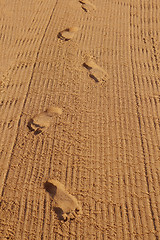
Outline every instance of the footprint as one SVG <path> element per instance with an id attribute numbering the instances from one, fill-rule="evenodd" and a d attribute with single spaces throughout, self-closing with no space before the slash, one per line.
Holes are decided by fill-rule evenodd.
<path id="1" fill-rule="evenodd" d="M 67 192 L 64 187 L 60 182 L 56 180 L 51 179 L 46 182 L 45 181 L 44 187 L 54 201 L 55 202 L 55 206 L 54 209 L 59 219 L 59 220 L 63 220 L 66 221 L 70 219 L 72 220 L 79 215 L 82 214 L 82 210 L 76 198 Z"/>
<path id="2" fill-rule="evenodd" d="M 91 58 L 93 57 L 87 56 L 84 64 L 83 64 L 88 70 L 95 69 L 99 70 L 103 72 L 105 72 L 105 70 L 95 63 L 95 61 Z"/>
<path id="3" fill-rule="evenodd" d="M 107 74 L 105 70 L 95 63 L 93 59 L 91 58 L 93 57 L 87 57 L 85 62 L 83 64 L 84 67 L 88 69 L 90 74 L 88 75 L 92 78 L 97 82 L 99 82 L 106 81 L 104 80 Z"/>
<path id="4" fill-rule="evenodd" d="M 73 38 L 75 34 L 79 29 L 78 27 L 70 27 L 72 28 L 68 28 L 60 32 L 59 31 L 58 38 L 61 38 L 59 39 L 67 41 Z"/>
<path id="5" fill-rule="evenodd" d="M 79 0 L 79 1 L 82 5 L 82 9 L 87 12 L 91 11 L 92 10 L 96 10 L 96 6 L 93 4 L 88 0 Z"/>
<path id="6" fill-rule="evenodd" d="M 62 114 L 62 109 L 61 109 L 57 107 L 52 107 L 54 106 L 50 107 L 45 111 L 41 113 L 36 115 L 32 118 L 30 120 L 28 124 L 29 129 L 33 131 L 34 131 L 35 135 L 36 134 L 40 133 L 44 131 L 50 126 L 52 119 L 52 118 L 54 115 L 56 113 L 60 115 Z"/>

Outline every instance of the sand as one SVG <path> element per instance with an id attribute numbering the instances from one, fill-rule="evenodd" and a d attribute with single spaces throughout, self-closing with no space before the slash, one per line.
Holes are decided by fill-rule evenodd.
<path id="1" fill-rule="evenodd" d="M 67 240 L 128 240 L 133 239 L 156 240 L 160 239 L 160 81 L 160 4 L 158 0 L 90 0 L 91 4 L 76 0 L 26 0 L 0 0 L 0 141 L 0 239 L 21 240 L 25 239 L 34 240 L 46 239 Z M 82 214 L 74 219 L 60 220 L 54 210 L 54 201 L 46 191 L 43 184 L 49 179 L 53 179 L 64 186 L 65 195 L 81 204 Z M 28 123 L 34 116 L 38 116 L 52 106 L 62 109 L 62 115 L 55 114 L 47 125 L 46 130 L 36 134 L 28 128 Z M 71 29 L 76 26 L 79 30 L 67 37 L 68 41 L 58 38 L 58 34 L 65 29 Z M 75 211 L 70 204 L 63 208 L 63 190 L 61 201 L 56 199 L 60 206 L 62 214 Z M 97 65 L 96 70 L 84 67 L 85 60 L 89 55 Z M 96 71 L 104 69 L 105 74 L 100 75 Z"/>

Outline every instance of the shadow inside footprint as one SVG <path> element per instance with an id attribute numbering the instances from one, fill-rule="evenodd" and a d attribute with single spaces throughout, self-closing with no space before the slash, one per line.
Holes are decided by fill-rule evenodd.
<path id="1" fill-rule="evenodd" d="M 92 10 L 96 10 L 96 6 L 89 1 L 90 0 L 79 0 L 79 1 L 82 5 L 81 4 L 82 9 L 86 12 L 88 12 Z"/>
<path id="2" fill-rule="evenodd" d="M 87 9 L 86 8 L 82 6 L 82 8 L 86 13 L 87 11 Z"/>
<path id="3" fill-rule="evenodd" d="M 89 66 L 85 63 L 83 63 L 83 65 L 86 69 L 91 70 L 93 68 Z"/>
<path id="4" fill-rule="evenodd" d="M 33 122 L 34 121 L 30 120 L 27 125 L 27 127 L 28 127 L 30 131 L 34 131 L 34 130 L 31 126 Z"/>
<path id="5" fill-rule="evenodd" d="M 63 220 L 65 222 L 69 219 L 65 218 L 64 220 L 63 214 L 63 210 L 62 209 L 58 207 L 54 207 L 53 209 L 57 215 L 57 216 L 59 220 Z"/>
<path id="6" fill-rule="evenodd" d="M 34 133 L 34 135 L 37 135 L 41 133 L 43 131 L 41 129 L 37 129 Z"/>
<path id="7" fill-rule="evenodd" d="M 47 192 L 49 193 L 52 198 L 54 198 L 54 196 L 55 196 L 57 191 L 57 187 L 51 183 L 47 181 L 47 182 L 44 183 L 44 187 Z"/>
<path id="8" fill-rule="evenodd" d="M 64 214 L 63 210 L 59 207 L 54 207 L 53 209 L 57 215 L 57 216 L 59 220 L 63 220 L 65 223 L 68 219 L 68 215 L 69 213 Z M 70 220 L 74 220 L 75 219 L 74 215 L 73 217 L 69 217 Z"/>
<path id="9" fill-rule="evenodd" d="M 71 39 L 64 38 L 61 33 L 60 31 L 57 36 L 58 38 L 65 41 L 69 41 Z M 69 32 L 67 28 L 65 31 Z"/>
<path id="10" fill-rule="evenodd" d="M 96 81 L 94 82 L 99 82 L 99 81 L 93 74 L 89 74 L 90 77 Z"/>
<path id="11" fill-rule="evenodd" d="M 29 130 L 33 132 L 34 130 L 34 135 L 37 135 L 43 131 L 40 129 L 44 127 L 40 127 L 40 125 L 33 123 L 33 122 L 32 118 L 28 123 L 27 128 L 28 126 Z M 32 124 L 33 125 L 38 128 L 37 129 L 35 132 L 35 129 L 32 128 Z"/>

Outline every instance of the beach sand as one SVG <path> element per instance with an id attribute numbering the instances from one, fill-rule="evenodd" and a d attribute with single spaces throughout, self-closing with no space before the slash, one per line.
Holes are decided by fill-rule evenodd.
<path id="1" fill-rule="evenodd" d="M 160 21 L 160 4 L 158 0 L 92 0 L 88 1 L 68 0 L 6 0 L 0 0 L 0 143 L 0 239 L 25 240 L 124 240 L 160 240 Z M 60 114 L 45 115 L 46 111 L 55 107 Z M 31 118 L 35 121 L 34 132 L 27 126 Z M 45 183 L 51 178 L 51 184 L 45 188 Z M 65 219 L 58 218 L 57 210 Z M 36 131 L 40 128 L 46 131 Z M 82 213 L 77 216 L 79 209 Z"/>

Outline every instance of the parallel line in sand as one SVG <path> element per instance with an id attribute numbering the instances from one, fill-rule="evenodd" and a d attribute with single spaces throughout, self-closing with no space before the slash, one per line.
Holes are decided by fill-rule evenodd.
<path id="1" fill-rule="evenodd" d="M 17 137 L 15 137 L 14 144 L 13 143 L 13 148 L 11 148 L 10 154 L 12 154 L 11 151 L 13 152 L 13 150 L 15 146 L 17 139 L 16 141 Z M 1 176 L 3 177 L 3 179 L 1 182 L 5 181 L 4 180 L 4 178 L 8 177 L 7 176 L 7 173 L 5 177 L 5 175 Z M 20 122 L 21 118 L 21 116 L 17 123 L 18 127 L 19 127 Z M 22 113 L 22 109 L 25 107 L 23 106 L 22 105 L 22 101 L 21 103 L 21 107 L 20 108 Z M 42 42 L 45 35 L 45 32 L 41 40 Z M 34 63 L 32 73 L 34 71 L 35 65 Z M 10 164 L 6 162 L 5 166 L 7 163 L 8 166 L 7 168 L 9 169 L 9 165 L 8 164 Z M 48 27 L 48 25 L 47 25 L 45 31 Z M 51 17 L 53 14 L 53 13 L 52 11 Z M 29 84 L 28 88 L 30 86 L 30 82 Z M 55 8 L 53 8 L 53 11 L 54 11 Z M 25 101 L 24 99 L 24 103 L 25 105 Z M 2 188 L 1 191 L 3 191 Z M 49 21 L 50 23 L 50 18 Z M 41 47 L 41 42 L 40 45 Z M 31 77 L 32 79 L 32 74 Z M 26 94 L 28 94 L 27 92 Z M 7 155 L 6 157 L 8 157 Z M 36 58 L 37 60 L 37 57 Z M 26 90 L 26 87 L 25 88 Z M 24 92 L 23 93 L 24 95 Z M 17 132 L 17 129 L 16 130 Z M 8 154 L 9 156 L 9 153 Z"/>
<path id="2" fill-rule="evenodd" d="M 137 105 L 137 110 L 139 121 L 139 126 L 141 134 L 141 140 L 143 149 L 144 159 L 145 176 L 148 190 L 147 190 L 149 194 L 149 203 L 148 208 L 149 206 L 152 215 L 153 225 L 154 226 L 156 239 L 158 238 L 158 232 L 155 225 L 154 221 L 153 210 L 152 211 L 151 198 L 153 203 L 154 201 L 154 205 L 155 203 L 153 197 L 151 197 L 152 195 L 151 188 L 152 188 L 150 176 L 150 172 L 149 165 L 151 166 L 148 161 L 146 152 L 147 150 L 145 146 L 145 141 L 143 135 L 143 119 L 141 117 L 139 99 L 138 101 L 138 96 L 136 96 Z M 135 81 L 134 80 L 135 91 L 136 95 L 138 94 L 140 90 L 139 89 L 139 85 L 138 87 L 137 82 L 136 80 L 138 80 L 134 75 Z M 148 27 L 148 25 L 146 25 L 145 28 L 146 30 Z M 137 63 L 139 58 L 137 56 Z M 135 67 L 135 69 L 138 69 L 138 67 Z M 154 167 L 154 164 L 152 164 L 152 167 Z M 133 73 L 134 71 L 134 66 L 133 68 Z M 134 59 L 134 56 L 131 58 Z M 157 213 L 155 212 L 154 212 L 155 215 Z M 134 37 L 134 33 L 133 31 L 133 35 Z M 143 106 L 145 103 L 144 101 Z M 137 34 L 136 31 L 135 34 Z M 138 88 L 138 93 L 137 91 Z M 135 52 L 136 54 L 136 51 Z M 136 55 L 135 56 L 136 58 Z M 146 128 L 145 129 L 146 131 Z M 156 218 L 156 215 L 155 216 Z M 149 222 L 149 219 L 148 220 Z M 151 222 L 150 223 L 151 225 Z M 158 225 L 157 226 L 158 228 Z"/>

